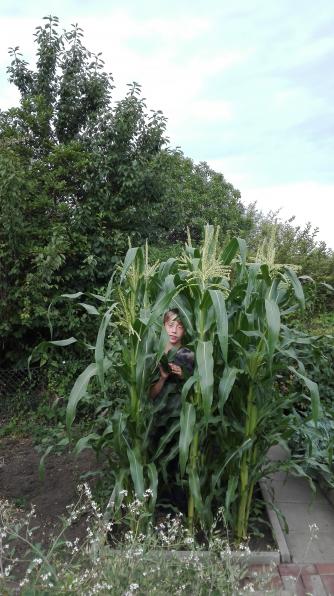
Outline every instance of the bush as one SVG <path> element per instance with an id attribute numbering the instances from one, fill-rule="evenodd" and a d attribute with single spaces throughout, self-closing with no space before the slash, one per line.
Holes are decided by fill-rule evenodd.
<path id="1" fill-rule="evenodd" d="M 330 486 L 334 486 L 333 450 L 334 444 L 333 432 L 334 428 L 334 379 L 333 375 L 334 359 L 334 339 L 333 314 L 316 316 L 307 326 L 308 332 L 312 333 L 311 339 L 305 333 L 303 339 L 304 343 L 299 346 L 298 355 L 303 361 L 307 375 L 311 377 L 318 384 L 321 401 L 321 409 L 317 425 L 311 419 L 311 405 L 304 393 L 301 384 L 291 377 L 289 381 L 289 391 L 297 397 L 296 405 L 297 431 L 291 438 L 289 444 L 294 453 L 298 454 L 301 459 L 301 465 L 305 472 L 313 478 L 318 479 L 319 474 L 324 477 Z"/>

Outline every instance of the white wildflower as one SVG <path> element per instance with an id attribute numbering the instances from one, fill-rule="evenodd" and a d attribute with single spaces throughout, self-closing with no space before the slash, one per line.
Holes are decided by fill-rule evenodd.
<path id="1" fill-rule="evenodd" d="M 151 497 L 152 495 L 153 497 L 153 493 L 152 489 L 148 488 L 144 493 L 144 497 L 147 498 Z"/>
<path id="2" fill-rule="evenodd" d="M 26 584 L 27 584 L 29 580 L 27 579 L 29 578 L 24 578 L 19 584 L 20 587 L 22 587 Z"/>

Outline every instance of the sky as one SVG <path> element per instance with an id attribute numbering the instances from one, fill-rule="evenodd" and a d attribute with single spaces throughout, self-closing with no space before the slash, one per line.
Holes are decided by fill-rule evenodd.
<path id="1" fill-rule="evenodd" d="M 112 0 L 76 0 L 40 1 L 0 0 L 1 31 L 0 42 L 0 109 L 6 109 L 18 103 L 16 89 L 8 83 L 6 71 L 9 62 L 8 47 L 19 46 L 25 58 L 33 64 L 35 58 L 33 38 L 34 29 L 42 23 L 42 17 L 51 14 L 59 16 L 61 29 L 68 29 L 72 23 L 78 23 L 84 30 L 84 44 L 90 51 L 102 53 L 106 70 L 112 72 L 115 84 L 114 99 L 120 99 L 127 91 L 126 83 L 139 82 L 149 109 L 161 109 L 168 120 L 168 133 L 172 147 L 177 146 L 196 162 L 205 161 L 240 190 L 243 204 L 256 202 L 259 209 L 278 211 L 283 219 L 295 215 L 295 224 L 303 226 L 308 221 L 319 229 L 318 238 L 334 249 L 334 166 L 334 78 L 332 74 L 334 59 L 334 0 L 183 0 L 123 0 L 119 2 Z"/>

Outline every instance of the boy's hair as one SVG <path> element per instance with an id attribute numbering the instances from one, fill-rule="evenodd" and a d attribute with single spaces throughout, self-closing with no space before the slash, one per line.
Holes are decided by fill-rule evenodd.
<path id="1" fill-rule="evenodd" d="M 170 309 L 164 313 L 163 320 L 164 325 L 170 318 L 172 315 L 176 315 L 179 322 L 183 325 L 183 324 L 180 318 L 180 314 L 178 309 L 176 308 L 172 308 L 174 309 Z"/>

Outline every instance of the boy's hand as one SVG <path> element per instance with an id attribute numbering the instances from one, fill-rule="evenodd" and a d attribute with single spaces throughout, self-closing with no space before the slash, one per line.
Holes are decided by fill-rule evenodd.
<path id="1" fill-rule="evenodd" d="M 181 379 L 183 378 L 183 373 L 182 368 L 178 365 L 175 364 L 171 362 L 170 364 L 169 362 L 169 366 L 171 370 L 171 373 L 177 376 Z"/>
<path id="2" fill-rule="evenodd" d="M 164 380 L 164 381 L 169 377 L 170 373 L 171 372 L 166 372 L 162 366 L 160 365 L 159 364 L 160 374 L 160 378 Z"/>

